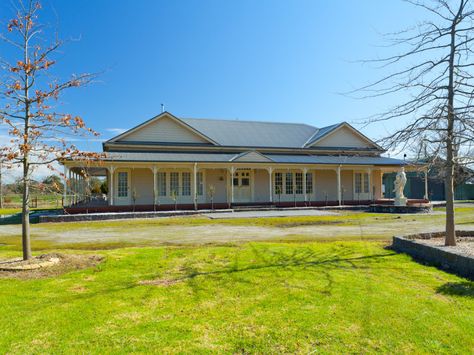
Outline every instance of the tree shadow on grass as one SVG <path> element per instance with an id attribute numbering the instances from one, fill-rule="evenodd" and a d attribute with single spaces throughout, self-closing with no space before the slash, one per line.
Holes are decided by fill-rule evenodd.
<path id="1" fill-rule="evenodd" d="M 273 250 L 257 248 L 251 246 L 255 259 L 253 263 L 244 262 L 240 263 L 236 260 L 228 267 L 205 270 L 189 267 L 183 268 L 178 275 L 174 275 L 174 281 L 187 281 L 193 283 L 195 279 L 199 277 L 218 278 L 225 275 L 232 276 L 233 280 L 237 275 L 250 271 L 270 270 L 271 272 L 276 274 L 282 271 L 291 273 L 302 269 L 308 272 L 314 271 L 325 274 L 332 269 L 363 269 L 367 268 L 366 262 L 375 262 L 379 259 L 396 255 L 392 253 L 385 253 L 366 255 L 354 255 L 353 251 L 341 249 L 328 252 L 317 253 L 309 248 L 296 250 L 291 253 L 280 252 Z M 328 279 L 328 283 L 332 285 L 329 275 L 325 275 Z"/>
<path id="2" fill-rule="evenodd" d="M 474 298 L 474 282 L 467 281 L 465 282 L 449 282 L 444 284 L 437 288 L 436 292 L 447 295 L 452 295 L 469 297 Z"/>

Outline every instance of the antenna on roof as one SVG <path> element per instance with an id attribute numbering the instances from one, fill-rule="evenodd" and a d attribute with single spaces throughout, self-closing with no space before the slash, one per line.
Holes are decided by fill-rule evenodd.
<path id="1" fill-rule="evenodd" d="M 163 103 L 161 103 L 161 113 L 165 112 L 165 107 Z"/>

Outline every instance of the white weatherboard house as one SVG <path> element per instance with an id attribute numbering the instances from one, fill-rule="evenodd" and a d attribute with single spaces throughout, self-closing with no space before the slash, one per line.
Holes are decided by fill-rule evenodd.
<path id="1" fill-rule="evenodd" d="M 68 160 L 64 162 L 65 172 L 70 178 L 69 188 L 66 192 L 69 208 L 78 211 L 82 209 L 110 211 L 126 210 L 132 207 L 139 210 L 209 208 L 211 202 L 217 207 L 244 205 L 316 206 L 321 205 L 366 204 L 383 198 L 382 177 L 384 173 L 398 171 L 402 165 L 409 169 L 414 169 L 401 160 L 383 157 L 384 150 L 378 145 L 346 122 L 322 128 L 317 128 L 306 124 L 250 121 L 178 118 L 166 111 L 155 117 L 103 143 L 103 148 L 106 155 L 102 161 L 94 163 Z M 96 205 L 87 199 L 87 182 L 82 175 L 101 175 L 107 177 L 109 190 L 106 202 Z"/>

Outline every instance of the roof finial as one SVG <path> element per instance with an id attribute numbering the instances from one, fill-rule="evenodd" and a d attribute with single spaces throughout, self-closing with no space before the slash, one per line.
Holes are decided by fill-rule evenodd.
<path id="1" fill-rule="evenodd" d="M 161 103 L 161 113 L 165 112 L 165 107 L 163 103 Z"/>

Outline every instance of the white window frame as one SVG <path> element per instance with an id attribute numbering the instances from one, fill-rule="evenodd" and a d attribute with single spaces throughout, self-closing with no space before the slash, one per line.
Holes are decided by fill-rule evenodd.
<path id="1" fill-rule="evenodd" d="M 354 198 L 362 196 L 367 197 L 367 199 L 370 194 L 370 181 L 369 172 L 365 171 L 354 171 L 353 176 L 353 190 Z M 357 183 L 358 177 L 359 175 L 360 177 L 360 191 L 357 191 L 358 189 Z"/>
<path id="2" fill-rule="evenodd" d="M 306 179 L 306 194 L 308 195 L 312 195 L 314 192 L 314 183 L 313 178 L 314 180 L 314 175 L 312 171 L 308 172 L 306 172 L 306 174 L 304 178 Z"/>

